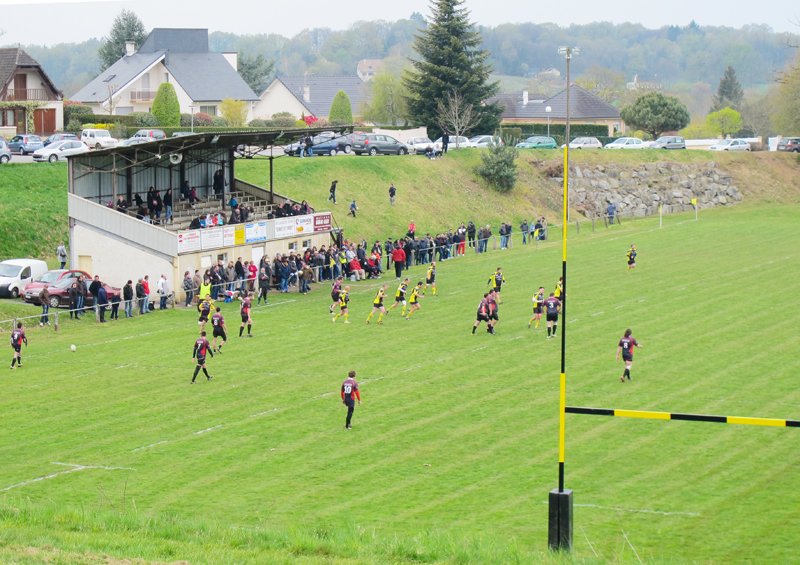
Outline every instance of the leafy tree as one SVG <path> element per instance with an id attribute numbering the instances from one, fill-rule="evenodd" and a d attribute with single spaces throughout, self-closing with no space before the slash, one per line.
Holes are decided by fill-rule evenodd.
<path id="1" fill-rule="evenodd" d="M 657 92 L 653 92 L 640 97 L 635 103 L 622 109 L 621 116 L 627 125 L 644 131 L 656 138 L 666 131 L 677 131 L 687 126 L 690 121 L 690 116 L 686 106 L 675 97 L 667 96 Z"/>
<path id="2" fill-rule="evenodd" d="M 470 22 L 468 10 L 463 7 L 465 0 L 432 0 L 432 16 L 426 28 L 417 35 L 414 45 L 420 59 L 411 59 L 412 69 L 403 77 L 408 93 L 407 103 L 411 120 L 429 127 L 437 138 L 442 129 L 437 125 L 438 104 L 448 92 L 459 92 L 466 104 L 472 106 L 478 117 L 474 129 L 493 133 L 499 124 L 502 108 L 498 103 L 486 104 L 486 100 L 498 92 L 500 84 L 488 81 L 492 70 L 487 61 L 489 55 L 488 51 L 481 49 L 482 37 Z"/>
<path id="3" fill-rule="evenodd" d="M 518 173 L 516 163 L 516 159 L 518 151 L 514 146 L 510 145 L 491 145 L 488 151 L 481 154 L 482 164 L 475 168 L 475 172 L 500 192 L 507 192 L 513 189 L 518 177 Z"/>
<path id="4" fill-rule="evenodd" d="M 353 124 L 353 118 L 351 104 L 349 97 L 343 90 L 339 90 L 333 100 L 329 112 L 329 122 L 334 125 L 338 125 Z"/>
<path id="5" fill-rule="evenodd" d="M 727 107 L 731 108 L 735 110 L 740 110 L 743 102 L 743 91 L 741 85 L 737 79 L 735 69 L 731 66 L 727 66 L 723 76 L 720 81 L 717 92 L 713 99 L 711 112 L 716 112 Z"/>
<path id="6" fill-rule="evenodd" d="M 401 120 L 404 124 L 407 113 L 405 85 L 397 75 L 387 72 L 380 72 L 370 82 L 371 93 L 370 102 L 365 109 L 364 118 L 369 121 L 380 124 L 390 124 L 395 127 Z"/>
<path id="7" fill-rule="evenodd" d="M 742 121 L 741 114 L 737 111 L 729 107 L 727 107 L 718 111 L 708 114 L 706 118 L 706 124 L 708 129 L 719 135 L 725 136 L 734 134 L 742 129 Z"/>
<path id="8" fill-rule="evenodd" d="M 105 70 L 113 64 L 125 54 L 125 45 L 126 41 L 134 41 L 137 46 L 141 46 L 145 39 L 147 34 L 143 23 L 133 11 L 126 10 L 122 10 L 118 16 L 114 20 L 110 34 L 103 42 L 98 51 L 100 62 L 101 71 Z"/>
<path id="9" fill-rule="evenodd" d="M 714 137 L 716 134 L 708 128 L 705 122 L 692 122 L 686 127 L 679 131 L 679 135 L 687 139 L 706 139 Z"/>
<path id="10" fill-rule="evenodd" d="M 260 94 L 266 87 L 274 69 L 274 61 L 270 61 L 260 54 L 254 57 L 250 57 L 243 54 L 239 57 L 238 66 L 238 73 L 256 94 Z"/>
<path id="11" fill-rule="evenodd" d="M 175 89 L 171 83 L 162 83 L 159 87 L 151 107 L 151 112 L 158 122 L 158 125 L 165 127 L 176 127 L 180 126 L 180 106 Z"/>
<path id="12" fill-rule="evenodd" d="M 244 126 L 247 118 L 247 103 L 244 101 L 227 98 L 222 100 L 219 107 L 222 117 L 228 126 L 235 127 L 239 127 Z"/>
<path id="13" fill-rule="evenodd" d="M 778 132 L 784 135 L 797 135 L 800 130 L 800 97 L 798 93 L 800 89 L 800 54 L 781 76 L 775 97 L 775 112 L 773 116 L 773 123 Z"/>

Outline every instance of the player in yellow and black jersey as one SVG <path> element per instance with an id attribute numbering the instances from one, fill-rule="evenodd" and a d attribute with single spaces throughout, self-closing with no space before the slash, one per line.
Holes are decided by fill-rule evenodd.
<path id="1" fill-rule="evenodd" d="M 498 303 L 501 303 L 500 297 L 501 289 L 502 285 L 506 282 L 502 271 L 501 267 L 497 267 L 496 271 L 489 278 L 487 282 L 497 294 Z"/>
<path id="2" fill-rule="evenodd" d="M 532 323 L 535 321 L 535 328 L 538 329 L 540 323 L 545 295 L 544 287 L 540 287 L 534 294 L 532 298 L 533 306 L 533 314 L 528 323 L 528 328 L 530 328 Z"/>
<path id="3" fill-rule="evenodd" d="M 426 279 L 424 287 L 422 294 L 425 295 L 428 287 L 430 285 L 432 289 L 432 293 L 435 297 L 437 295 L 436 276 L 436 264 L 434 260 L 430 266 L 426 273 Z"/>
<path id="4" fill-rule="evenodd" d="M 366 323 L 369 324 L 375 312 L 380 312 L 378 319 L 378 324 L 382 324 L 383 317 L 386 313 L 386 309 L 383 303 L 385 296 L 386 292 L 387 284 L 383 284 L 379 289 L 373 301 L 373 308 L 367 318 Z"/>
<path id="5" fill-rule="evenodd" d="M 348 324 L 350 323 L 348 319 L 349 315 L 348 308 L 350 297 L 349 298 L 350 290 L 350 286 L 345 286 L 343 290 L 339 294 L 339 302 L 340 312 L 333 317 L 332 318 L 332 322 L 336 322 L 339 317 L 344 317 L 344 323 Z"/>
<path id="6" fill-rule="evenodd" d="M 410 319 L 410 318 L 416 310 L 420 309 L 421 305 L 419 302 L 422 296 L 423 282 L 419 281 L 416 286 L 412 289 L 411 294 L 409 298 L 409 310 L 408 315 L 405 319 Z"/>
<path id="7" fill-rule="evenodd" d="M 407 304 L 406 296 L 408 289 L 409 284 L 409 279 L 405 278 L 399 285 L 395 295 L 395 302 L 388 310 L 394 309 L 398 304 L 402 304 L 401 316 L 405 317 Z"/>

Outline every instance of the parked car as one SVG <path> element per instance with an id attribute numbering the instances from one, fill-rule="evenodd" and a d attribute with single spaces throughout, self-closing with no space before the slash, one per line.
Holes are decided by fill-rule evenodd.
<path id="1" fill-rule="evenodd" d="M 448 150 L 468 148 L 472 146 L 469 139 L 464 136 L 449 135 L 448 138 Z M 433 146 L 434 150 L 438 153 L 444 149 L 442 144 L 443 138 L 441 137 L 434 141 Z"/>
<path id="2" fill-rule="evenodd" d="M 350 154 L 352 151 L 352 136 L 348 135 L 337 135 L 337 136 L 325 138 L 318 143 L 315 142 L 312 149 L 314 155 L 327 155 L 334 156 L 338 154 Z"/>
<path id="3" fill-rule="evenodd" d="M 548 149 L 554 149 L 558 147 L 555 141 L 552 137 L 544 136 L 531 136 L 525 140 L 516 144 L 516 148 L 525 148 Z"/>
<path id="4" fill-rule="evenodd" d="M 386 135 L 369 133 L 371 134 L 354 134 L 352 149 L 357 155 L 366 154 L 373 156 L 379 154 L 391 154 L 404 155 L 408 153 L 408 148 L 405 144 L 390 136 Z"/>
<path id="5" fill-rule="evenodd" d="M 499 145 L 501 146 L 505 144 L 500 136 L 482 135 L 477 135 L 469 138 L 469 142 L 471 147 L 482 148 Z"/>
<path id="6" fill-rule="evenodd" d="M 621 137 L 608 144 L 603 148 L 608 149 L 643 149 L 646 147 L 642 140 L 637 138 L 629 137 Z"/>
<path id="7" fill-rule="evenodd" d="M 35 279 L 43 275 L 48 270 L 47 265 L 43 260 L 29 259 L 11 259 L 0 262 L 0 296 L 9 296 L 13 298 L 17 298 L 24 287 Z"/>
<path id="8" fill-rule="evenodd" d="M 715 151 L 751 151 L 751 146 L 746 140 L 737 138 L 735 139 L 731 139 L 723 140 L 709 147 L 710 150 Z"/>
<path id="9" fill-rule="evenodd" d="M 75 280 L 82 274 L 87 280 L 91 280 L 91 276 L 86 271 L 76 270 L 56 269 L 48 271 L 38 278 L 24 287 L 21 295 L 26 302 L 39 305 L 39 296 L 44 286 L 49 287 L 62 280 Z"/>
<path id="10" fill-rule="evenodd" d="M 48 287 L 48 292 L 50 296 L 50 308 L 68 308 L 70 304 L 69 293 L 69 289 L 75 280 L 72 279 L 63 279 Z M 109 301 L 115 296 L 121 296 L 121 289 L 103 283 L 103 287 L 105 288 Z M 89 308 L 94 305 L 94 297 L 90 293 L 86 293 L 84 305 Z"/>
<path id="11" fill-rule="evenodd" d="M 41 139 L 38 135 L 33 135 L 26 134 L 22 135 L 17 135 L 11 138 L 8 143 L 9 150 L 13 153 L 15 152 L 24 155 L 31 153 L 43 147 L 43 143 Z"/>
<path id="12" fill-rule="evenodd" d="M 679 136 L 662 136 L 650 144 L 650 148 L 663 149 L 686 149 L 686 146 L 684 138 Z"/>
<path id="13" fill-rule="evenodd" d="M 12 154 L 5 140 L 0 139 L 0 164 L 6 164 L 11 160 Z"/>
<path id="14" fill-rule="evenodd" d="M 599 149 L 603 147 L 602 143 L 598 139 L 594 137 L 577 137 L 570 142 L 569 147 L 571 149 Z"/>
<path id="15" fill-rule="evenodd" d="M 333 132 L 322 132 L 312 137 L 312 151 L 315 155 L 317 146 L 334 138 L 336 134 Z M 290 156 L 301 156 L 300 150 L 304 143 L 303 139 L 289 145 L 283 147 L 284 153 Z"/>
<path id="16" fill-rule="evenodd" d="M 69 133 L 57 133 L 51 135 L 45 139 L 43 143 L 44 147 L 46 147 L 55 142 L 61 141 L 72 140 L 78 140 L 78 138 L 75 134 Z"/>
<path id="17" fill-rule="evenodd" d="M 188 131 L 190 132 L 184 131 L 176 131 L 178 132 L 173 132 L 172 137 L 183 137 L 193 135 L 195 135 L 194 132 Z"/>
<path id="18" fill-rule="evenodd" d="M 39 162 L 46 161 L 53 163 L 59 160 L 70 156 L 88 152 L 89 150 L 83 143 L 76 139 L 72 140 L 62 141 L 53 143 L 46 147 L 39 149 L 33 153 L 33 160 Z"/>
<path id="19" fill-rule="evenodd" d="M 433 146 L 433 141 L 426 137 L 413 137 L 406 142 L 410 152 L 420 155 L 421 154 L 425 154 L 428 148 Z"/>
<path id="20" fill-rule="evenodd" d="M 117 144 L 117 147 L 123 147 L 148 143 L 150 140 L 143 138 L 135 138 L 133 137 L 122 141 Z"/>
<path id="21" fill-rule="evenodd" d="M 777 150 L 787 152 L 800 152 L 800 137 L 788 137 L 780 140 L 777 145 Z"/>
<path id="22" fill-rule="evenodd" d="M 101 149 L 114 147 L 118 144 L 118 140 L 112 137 L 108 130 L 100 129 L 84 129 L 81 133 L 81 141 L 87 145 L 91 149 Z"/>
<path id="23" fill-rule="evenodd" d="M 151 141 L 155 140 L 164 139 L 167 137 L 165 132 L 160 129 L 139 129 L 131 138 L 143 139 L 147 141 Z"/>

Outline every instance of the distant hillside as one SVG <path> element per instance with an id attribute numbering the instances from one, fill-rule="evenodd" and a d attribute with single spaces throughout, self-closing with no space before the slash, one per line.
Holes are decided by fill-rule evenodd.
<path id="1" fill-rule="evenodd" d="M 641 80 L 658 82 L 666 85 L 702 83 L 715 87 L 726 65 L 733 66 L 742 85 L 747 87 L 773 83 L 776 73 L 783 69 L 795 55 L 795 50 L 787 48 L 787 44 L 800 44 L 800 37 L 777 33 L 765 26 L 749 26 L 739 29 L 723 27 L 702 27 L 695 24 L 648 29 L 638 24 L 615 24 L 600 22 L 565 28 L 545 23 L 518 23 L 479 28 L 496 74 L 530 78 L 548 67 L 562 68 L 563 62 L 557 52 L 556 45 L 579 45 L 582 53 L 572 62 L 576 78 L 592 69 L 602 68 L 621 74 L 628 82 L 637 74 Z M 336 31 L 324 28 L 306 30 L 290 38 L 278 34 L 238 35 L 234 33 L 216 32 L 210 35 L 211 49 L 218 51 L 236 51 L 249 56 L 260 54 L 276 62 L 275 71 L 280 74 L 354 74 L 357 61 L 364 58 L 388 58 L 394 67 L 402 66 L 413 51 L 413 37 L 425 22 L 418 13 L 410 18 L 392 22 L 378 21 L 357 22 L 347 30 Z M 81 43 L 43 47 L 34 45 L 24 46 L 44 67 L 53 80 L 69 97 L 95 75 L 99 67 L 96 52 L 100 41 L 92 39 Z"/>

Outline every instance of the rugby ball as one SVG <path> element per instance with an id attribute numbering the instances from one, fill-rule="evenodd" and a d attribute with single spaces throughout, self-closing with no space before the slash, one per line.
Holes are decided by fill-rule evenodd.
<path id="1" fill-rule="evenodd" d="M 70 345 L 70 349 L 72 352 L 76 352 L 77 348 L 75 344 L 71 344 L 73 345 Z"/>

